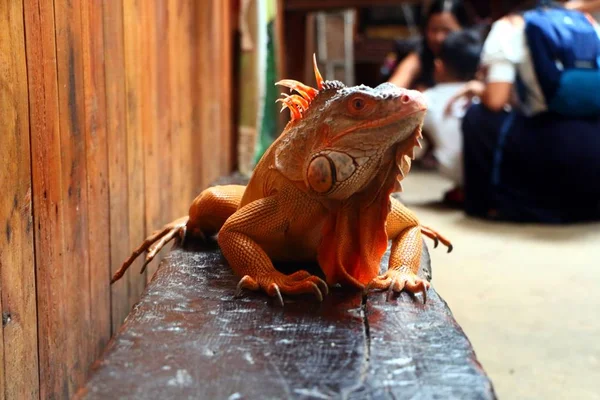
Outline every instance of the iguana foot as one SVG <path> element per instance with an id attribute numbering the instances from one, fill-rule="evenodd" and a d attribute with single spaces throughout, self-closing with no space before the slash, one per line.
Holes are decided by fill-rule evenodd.
<path id="1" fill-rule="evenodd" d="M 178 235 L 181 243 L 185 240 L 186 232 L 186 225 L 189 219 L 187 216 L 178 219 L 166 225 L 161 229 L 155 232 L 144 240 L 142 244 L 137 248 L 123 264 L 119 270 L 114 274 L 111 280 L 111 284 L 115 282 L 121 278 L 129 267 L 140 254 L 147 250 L 148 252 L 144 263 L 141 269 L 140 273 L 143 273 L 147 266 L 164 246 Z"/>
<path id="2" fill-rule="evenodd" d="M 421 233 L 428 237 L 434 241 L 434 248 L 436 248 L 440 242 L 448 248 L 447 252 L 449 253 L 453 250 L 453 246 L 450 241 L 440 234 L 434 230 L 426 226 L 421 225 Z"/>
<path id="3" fill-rule="evenodd" d="M 284 304 L 282 294 L 293 295 L 309 293 L 313 293 L 320 303 L 323 299 L 323 295 L 327 295 L 329 291 L 326 283 L 320 278 L 311 274 L 306 271 L 301 270 L 290 275 L 286 275 L 276 271 L 267 275 L 254 278 L 249 275 L 245 275 L 238 283 L 235 297 L 239 297 L 244 289 L 255 291 L 262 289 L 271 297 L 276 297 L 282 307 Z"/>
<path id="4" fill-rule="evenodd" d="M 427 300 L 427 291 L 431 285 L 428 281 L 418 276 L 411 271 L 410 270 L 401 268 L 401 269 L 388 270 L 386 273 L 375 278 L 365 287 L 365 293 L 371 289 L 382 290 L 388 290 L 392 293 L 399 293 L 404 290 L 413 294 L 422 293 L 424 305 Z"/>

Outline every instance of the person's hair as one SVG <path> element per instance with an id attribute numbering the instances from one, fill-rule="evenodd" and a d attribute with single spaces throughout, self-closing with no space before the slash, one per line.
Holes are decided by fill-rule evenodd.
<path id="1" fill-rule="evenodd" d="M 449 74 L 454 78 L 463 81 L 473 80 L 478 69 L 482 48 L 482 41 L 481 37 L 477 31 L 469 29 L 459 31 L 450 33 L 443 42 L 438 57 L 443 63 Z"/>
<path id="2" fill-rule="evenodd" d="M 424 32 L 431 17 L 437 14 L 447 12 L 452 14 L 460 25 L 464 27 L 469 25 L 471 21 L 471 18 L 465 5 L 462 0 L 433 0 L 426 11 L 424 20 L 422 26 L 422 31 Z"/>
<path id="3" fill-rule="evenodd" d="M 471 18 L 462 0 L 434 0 L 430 5 L 425 14 L 421 28 L 422 38 L 421 48 L 419 52 L 421 64 L 421 72 L 419 77 L 415 82 L 424 84 L 427 86 L 431 86 L 435 83 L 433 78 L 434 64 L 434 55 L 427 43 L 426 36 L 426 32 L 427 26 L 430 20 L 434 15 L 446 12 L 450 13 L 454 16 L 461 27 L 468 27 L 471 23 Z"/>

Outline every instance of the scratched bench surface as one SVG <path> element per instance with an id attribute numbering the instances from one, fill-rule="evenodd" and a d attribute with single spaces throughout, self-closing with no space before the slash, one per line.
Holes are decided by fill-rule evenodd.
<path id="1" fill-rule="evenodd" d="M 174 249 L 162 263 L 145 293 L 100 359 L 93 366 L 89 380 L 80 393 L 81 398 L 94 399 L 166 399 L 170 398 L 219 399 L 267 399 L 271 398 L 326 399 L 332 398 L 373 399 L 431 398 L 494 399 L 493 387 L 477 359 L 470 344 L 445 303 L 433 289 L 429 289 L 427 305 L 423 305 L 421 294 L 414 297 L 404 293 L 391 300 L 383 293 L 373 293 L 364 298 L 358 293 L 335 288 L 321 304 L 308 297 L 286 297 L 283 308 L 264 294 L 248 292 L 238 299 L 232 297 L 238 280 L 232 273 L 217 247 L 213 245 L 200 249 Z M 429 256 L 424 246 L 421 274 L 429 275 Z"/>

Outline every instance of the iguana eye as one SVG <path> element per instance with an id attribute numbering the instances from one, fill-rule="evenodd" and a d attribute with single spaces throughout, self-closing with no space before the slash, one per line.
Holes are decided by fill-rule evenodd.
<path id="1" fill-rule="evenodd" d="M 358 111 L 363 109 L 365 105 L 365 103 L 364 99 L 360 98 L 354 98 L 352 101 L 352 107 L 356 110 Z"/>
<path id="2" fill-rule="evenodd" d="M 350 98 L 347 104 L 348 111 L 352 114 L 356 114 L 363 115 L 366 111 L 370 109 L 373 102 L 372 99 L 359 95 L 357 95 Z"/>

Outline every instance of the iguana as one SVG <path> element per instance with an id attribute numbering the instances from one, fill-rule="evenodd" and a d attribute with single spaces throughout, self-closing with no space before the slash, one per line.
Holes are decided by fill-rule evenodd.
<path id="1" fill-rule="evenodd" d="M 401 188 L 400 182 L 410 170 L 415 145 L 420 147 L 421 129 L 426 109 L 425 99 L 419 92 L 400 88 L 388 83 L 372 88 L 363 85 L 348 87 L 338 81 L 324 81 L 313 58 L 317 89 L 293 80 L 281 80 L 277 84 L 296 92 L 279 99 L 292 115 L 283 132 L 267 150 L 256 166 L 247 186 L 229 185 L 211 187 L 201 192 L 189 208 L 189 215 L 168 224 L 150 236 L 131 255 L 112 279 L 113 283 L 121 277 L 138 255 L 147 250 L 145 267 L 165 244 L 176 237 L 202 239 L 218 233 L 218 244 L 234 272 L 241 277 L 236 294 L 244 289 L 261 290 L 283 302 L 282 293 L 288 295 L 312 293 L 321 301 L 331 285 L 338 283 L 366 290 L 370 288 L 423 293 L 424 302 L 430 283 L 417 275 L 422 247 L 422 233 L 452 249 L 452 245 L 438 233 L 420 224 L 414 214 L 390 195 Z M 318 261 L 327 281 L 302 270 L 287 276 L 275 269 L 272 261 Z M 387 273 L 378 276 L 381 260 L 389 240 L 393 241 Z"/>

